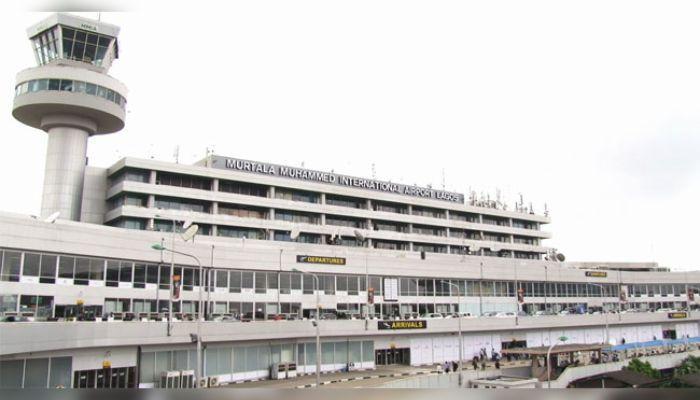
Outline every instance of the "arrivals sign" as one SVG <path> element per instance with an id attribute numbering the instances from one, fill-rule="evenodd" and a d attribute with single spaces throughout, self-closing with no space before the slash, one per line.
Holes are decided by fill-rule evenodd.
<path id="1" fill-rule="evenodd" d="M 688 317 L 688 316 L 687 312 L 669 312 L 668 314 L 668 318 L 671 319 L 684 319 Z"/>
<path id="2" fill-rule="evenodd" d="M 378 330 L 395 330 L 418 329 L 427 329 L 427 321 L 423 320 L 397 320 L 393 321 L 378 321 Z"/>
<path id="3" fill-rule="evenodd" d="M 607 277 L 607 272 L 603 271 L 586 271 L 585 274 L 585 276 L 590 277 L 596 277 L 603 278 Z"/>
<path id="4" fill-rule="evenodd" d="M 325 264 L 336 265 L 346 265 L 346 259 L 341 257 L 312 256 L 310 255 L 297 255 L 297 263 Z"/>
<path id="5" fill-rule="evenodd" d="M 277 177 L 282 177 L 312 182 L 378 191 L 431 199 L 441 200 L 464 204 L 464 195 L 457 193 L 433 189 L 363 178 L 352 177 L 331 172 L 324 172 L 305 169 L 231 158 L 219 156 L 211 156 L 211 167 L 215 168 L 247 172 Z"/>

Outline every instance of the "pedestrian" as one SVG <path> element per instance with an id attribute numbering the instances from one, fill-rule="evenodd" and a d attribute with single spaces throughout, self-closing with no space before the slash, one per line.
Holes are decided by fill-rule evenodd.
<path id="1" fill-rule="evenodd" d="M 495 364 L 495 368 L 498 369 L 500 369 L 500 361 L 496 360 Z"/>
<path id="2" fill-rule="evenodd" d="M 456 361 L 452 361 L 452 371 L 455 372 L 457 371 L 458 367 L 458 363 Z"/>
<path id="3" fill-rule="evenodd" d="M 476 371 L 478 368 L 478 363 L 476 355 L 472 360 L 472 365 L 474 370 Z"/>
<path id="4" fill-rule="evenodd" d="M 450 371 L 450 367 L 448 362 L 446 360 L 443 365 L 443 369 L 445 373 L 449 373 Z"/>
<path id="5" fill-rule="evenodd" d="M 484 370 L 486 369 L 486 361 L 482 361 L 481 365 L 481 369 Z"/>

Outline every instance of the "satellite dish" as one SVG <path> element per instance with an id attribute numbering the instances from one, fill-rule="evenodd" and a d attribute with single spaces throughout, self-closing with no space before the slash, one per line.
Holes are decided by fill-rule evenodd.
<path id="1" fill-rule="evenodd" d="M 189 240 L 194 238 L 198 231 L 199 227 L 197 224 L 191 224 L 191 222 L 189 226 L 181 235 L 184 241 L 189 241 Z"/>
<path id="2" fill-rule="evenodd" d="M 299 237 L 300 233 L 298 228 L 295 227 L 291 229 L 290 234 L 290 238 L 291 240 L 295 240 Z"/>
<path id="3" fill-rule="evenodd" d="M 190 219 L 186 219 L 183 223 L 183 229 L 187 230 L 192 224 L 194 222 Z"/>
<path id="4" fill-rule="evenodd" d="M 53 224 L 57 220 L 60 215 L 60 211 L 57 211 L 52 214 L 45 219 L 44 222 Z"/>
<path id="5" fill-rule="evenodd" d="M 560 253 L 556 253 L 556 260 L 560 262 L 564 262 L 566 258 L 565 258 L 564 254 Z"/>
<path id="6" fill-rule="evenodd" d="M 359 230 L 354 230 L 354 234 L 356 239 L 361 242 L 364 242 L 366 238 L 362 234 Z"/>

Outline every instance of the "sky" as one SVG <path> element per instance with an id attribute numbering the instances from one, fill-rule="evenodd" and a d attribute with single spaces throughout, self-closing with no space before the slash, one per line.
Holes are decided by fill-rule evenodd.
<path id="1" fill-rule="evenodd" d="M 20 124 L 11 115 L 16 72 L 35 65 L 25 30 L 53 10 L 86 10 L 76 14 L 101 20 L 121 26 L 120 57 L 109 72 L 129 87 L 126 126 L 121 132 L 90 138 L 88 150 L 89 164 L 106 168 L 124 156 L 163 160 L 190 163 L 203 158 L 208 147 L 223 155 L 437 188 L 500 197 L 511 208 L 520 195 L 540 214 L 546 204 L 553 222 L 543 228 L 554 235 L 544 243 L 576 261 L 653 261 L 678 270 L 700 269 L 695 249 L 700 210 L 700 26 L 697 22 L 700 3 L 689 1 L 487 1 L 276 1 L 218 2 L 203 0 L 195 2 L 41 2 L 4 2 L 0 7 L 0 34 L 4 55 L 0 70 L 0 154 L 0 169 L 7 191 L 0 198 L 0 210 L 29 214 L 39 213 L 47 134 Z"/>

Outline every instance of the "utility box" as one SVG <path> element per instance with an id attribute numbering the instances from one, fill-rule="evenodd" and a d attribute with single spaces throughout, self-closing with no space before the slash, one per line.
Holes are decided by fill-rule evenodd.
<path id="1" fill-rule="evenodd" d="M 270 378 L 270 379 L 274 380 L 278 380 L 285 379 L 286 377 L 286 365 L 282 363 L 274 363 L 271 365 Z"/>
<path id="2" fill-rule="evenodd" d="M 286 372 L 286 376 L 288 379 L 297 377 L 297 367 L 296 363 L 291 362 L 287 364 Z"/>
<path id="3" fill-rule="evenodd" d="M 181 370 L 180 388 L 194 388 L 195 386 L 195 371 L 193 370 L 183 370 L 182 372 Z"/>
<path id="4" fill-rule="evenodd" d="M 175 389 L 180 389 L 181 371 L 166 371 L 161 374 L 160 388 Z"/>

